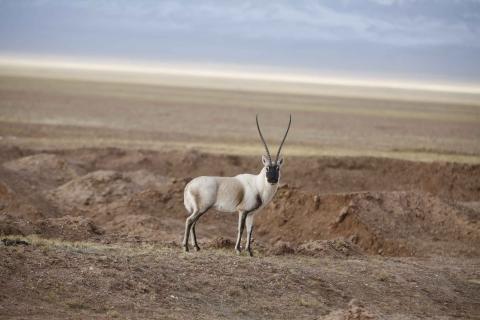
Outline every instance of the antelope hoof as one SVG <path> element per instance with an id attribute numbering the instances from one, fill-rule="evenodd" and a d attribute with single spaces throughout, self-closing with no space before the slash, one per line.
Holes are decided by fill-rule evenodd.
<path id="1" fill-rule="evenodd" d="M 238 256 L 239 255 L 241 254 L 241 248 L 240 247 L 236 247 L 235 250 Z"/>
<path id="2" fill-rule="evenodd" d="M 253 250 L 249 249 L 248 248 L 248 253 L 250 257 L 253 257 Z"/>
<path id="3" fill-rule="evenodd" d="M 196 252 L 200 251 L 200 247 L 197 245 L 195 245 L 194 249 L 195 247 L 195 251 L 198 251 Z"/>
<path id="4" fill-rule="evenodd" d="M 183 251 L 185 252 L 189 252 L 189 247 L 187 246 L 183 246 Z"/>

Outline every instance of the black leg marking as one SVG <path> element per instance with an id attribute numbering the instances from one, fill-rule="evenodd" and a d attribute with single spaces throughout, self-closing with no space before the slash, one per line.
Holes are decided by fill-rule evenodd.
<path id="1" fill-rule="evenodd" d="M 251 246 L 251 241 L 253 233 L 253 216 L 251 215 L 250 214 L 247 218 L 246 222 L 247 232 L 247 239 L 246 248 L 251 258 L 252 256 L 253 258 L 253 252 Z"/>
<path id="2" fill-rule="evenodd" d="M 248 234 L 247 242 L 248 240 L 247 246 L 247 250 L 251 258 L 252 256 L 253 258 L 253 252 L 251 246 L 251 241 L 253 230 L 253 226 L 251 229 L 251 233 L 250 231 Z"/>

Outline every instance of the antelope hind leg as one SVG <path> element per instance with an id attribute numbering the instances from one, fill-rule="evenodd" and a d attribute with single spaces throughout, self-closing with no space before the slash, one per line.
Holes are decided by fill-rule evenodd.
<path id="1" fill-rule="evenodd" d="M 190 233 L 191 239 L 191 243 L 194 247 L 197 252 L 198 250 L 199 252 L 200 248 L 198 245 L 196 235 L 195 227 L 199 217 L 193 222 L 191 229 L 191 235 Z"/>
<path id="2" fill-rule="evenodd" d="M 198 214 L 198 211 L 193 213 L 186 219 L 185 226 L 185 230 L 183 244 L 182 242 L 185 253 L 186 252 L 190 251 L 189 250 L 188 242 L 191 229 L 192 225 L 195 221 L 196 218 Z"/>

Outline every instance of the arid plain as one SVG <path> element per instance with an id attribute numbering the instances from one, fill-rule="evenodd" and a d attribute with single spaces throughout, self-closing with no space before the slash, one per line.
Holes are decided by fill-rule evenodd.
<path id="1" fill-rule="evenodd" d="M 0 319 L 159 319 L 480 319 L 480 101 L 478 93 L 368 87 L 278 83 L 265 81 L 171 74 L 142 76 L 126 72 L 52 70 L 45 68 L 0 66 L 0 233 L 4 241 L 0 245 Z M 233 175 L 260 171 L 263 149 L 254 124 L 257 112 L 267 141 L 275 151 L 291 113 L 294 119 L 284 149 L 285 164 L 279 191 L 271 204 L 255 219 L 254 258 L 235 254 L 232 243 L 236 234 L 236 216 L 209 212 L 200 221 L 197 227 L 201 252 L 183 253 L 180 247 L 186 213 L 183 207 L 183 188 L 191 178 L 200 175 Z"/>

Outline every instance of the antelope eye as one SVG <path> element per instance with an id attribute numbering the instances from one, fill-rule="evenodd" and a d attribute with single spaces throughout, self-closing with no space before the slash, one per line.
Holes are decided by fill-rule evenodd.
<path id="1" fill-rule="evenodd" d="M 269 167 L 266 167 L 266 171 L 268 172 L 269 171 Z"/>

